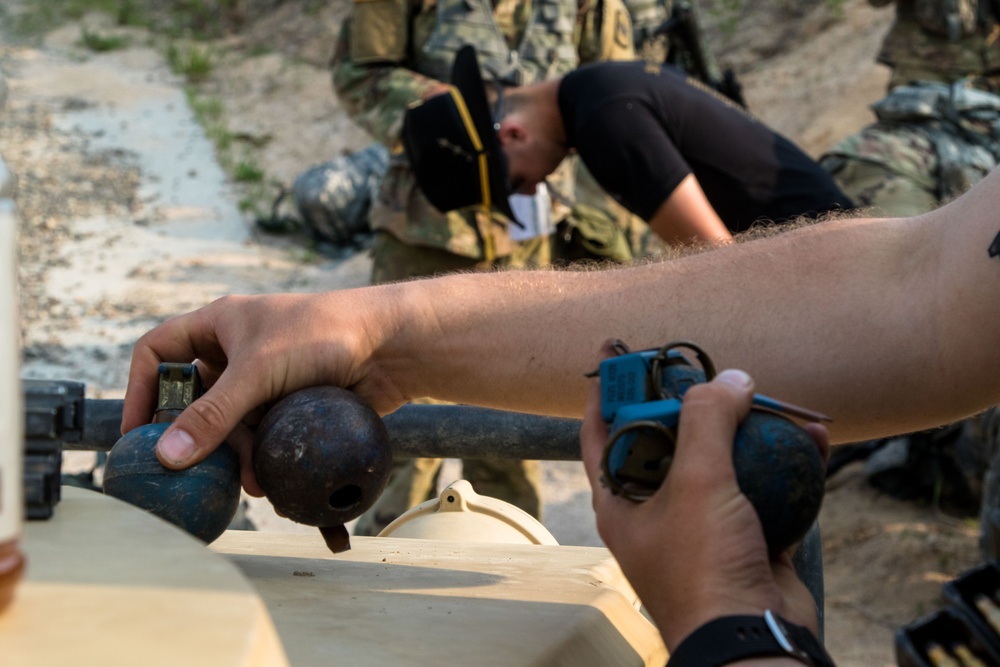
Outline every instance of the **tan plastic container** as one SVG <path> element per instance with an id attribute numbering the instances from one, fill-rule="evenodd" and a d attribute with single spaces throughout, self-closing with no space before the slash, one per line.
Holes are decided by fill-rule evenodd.
<path id="1" fill-rule="evenodd" d="M 479 495 L 467 480 L 458 480 L 444 489 L 438 498 L 427 501 L 409 510 L 387 526 L 379 533 L 379 537 L 412 538 L 462 542 L 557 545 L 557 541 L 544 526 L 528 513 L 513 505 L 495 498 Z"/>
<path id="2" fill-rule="evenodd" d="M 10 180 L 4 164 L 0 160 L 0 613 L 10 604 L 24 571 L 24 559 L 19 546 L 24 515 L 23 476 L 23 415 L 19 373 L 20 363 L 16 293 L 15 243 L 17 228 L 12 201 L 9 197 Z"/>

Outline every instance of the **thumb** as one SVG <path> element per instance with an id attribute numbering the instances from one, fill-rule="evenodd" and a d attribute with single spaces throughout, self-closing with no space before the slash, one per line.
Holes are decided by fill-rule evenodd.
<path id="1" fill-rule="evenodd" d="M 187 406 L 162 435 L 156 446 L 156 453 L 159 460 L 165 467 L 177 470 L 186 468 L 201 461 L 215 450 L 239 424 L 244 415 L 248 414 L 259 403 L 252 394 L 251 383 L 244 383 L 242 392 L 230 386 L 226 377 L 227 373 L 223 373 L 218 382 L 197 399 Z"/>

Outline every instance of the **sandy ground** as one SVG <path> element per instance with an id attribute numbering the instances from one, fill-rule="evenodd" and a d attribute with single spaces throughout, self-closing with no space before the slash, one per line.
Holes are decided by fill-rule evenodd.
<path id="1" fill-rule="evenodd" d="M 363 253 L 335 260 L 310 252 L 297 239 L 260 235 L 236 206 L 241 188 L 227 181 L 184 95 L 182 81 L 167 68 L 161 52 L 135 33 L 131 49 L 95 55 L 78 47 L 79 24 L 53 31 L 40 45 L 0 44 L 0 66 L 9 86 L 7 104 L 0 116 L 0 155 L 17 178 L 17 202 L 22 223 L 20 265 L 25 376 L 85 380 L 90 397 L 120 397 L 124 389 L 131 343 L 144 331 L 170 315 L 189 310 L 225 293 L 315 291 L 361 285 L 367 281 L 368 260 Z M 932 509 L 887 499 L 866 485 L 856 465 L 831 480 L 822 514 L 826 588 L 826 636 L 831 652 L 841 666 L 894 665 L 892 640 L 894 629 L 940 606 L 940 584 L 978 562 L 975 525 L 946 517 Z M 874 10 L 863 0 L 848 0 L 837 17 L 815 2 L 805 3 L 795 20 L 777 24 L 764 9 L 789 3 L 748 3 L 740 31 L 723 30 L 709 14 L 710 35 L 722 62 L 739 71 L 752 111 L 815 155 L 871 118 L 866 106 L 881 95 L 888 74 L 873 61 L 892 9 Z M 292 3 L 238 36 L 215 44 L 221 59 L 205 89 L 224 101 L 229 131 L 258 147 L 259 158 L 272 178 L 287 183 L 308 166 L 366 145 L 368 138 L 346 118 L 333 97 L 324 64 L 343 10 L 339 4 L 303 17 Z M 546 525 L 562 544 L 599 545 L 589 508 L 589 494 L 578 463 L 546 463 Z M 275 530 L 310 530 L 275 517 L 265 504 L 255 502 L 249 515 L 260 525 Z M 71 455 L 70 466 L 85 466 L 90 455 Z M 255 48 L 264 42 L 276 48 L 258 55 Z"/>

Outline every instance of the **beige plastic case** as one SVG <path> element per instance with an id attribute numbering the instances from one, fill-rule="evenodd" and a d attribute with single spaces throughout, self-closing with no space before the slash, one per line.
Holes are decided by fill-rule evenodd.
<path id="1" fill-rule="evenodd" d="M 437 499 L 431 500 L 412 508 L 383 529 L 378 537 L 416 538 L 448 541 L 558 545 L 557 541 L 545 527 L 533 517 L 516 506 L 495 498 L 478 495 L 467 480 L 458 480 L 446 488 Z"/>

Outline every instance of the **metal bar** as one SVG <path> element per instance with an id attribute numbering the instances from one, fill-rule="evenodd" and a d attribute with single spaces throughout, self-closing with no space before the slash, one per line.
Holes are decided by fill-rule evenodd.
<path id="1" fill-rule="evenodd" d="M 448 458 L 566 460 L 579 460 L 579 420 L 540 416 L 472 406 L 408 404 L 383 418 L 391 438 L 394 456 L 401 458 L 431 457 Z M 83 432 L 79 442 L 65 443 L 65 449 L 92 451 L 108 451 L 119 438 L 123 401 L 119 399 L 86 399 L 84 403 Z"/>

